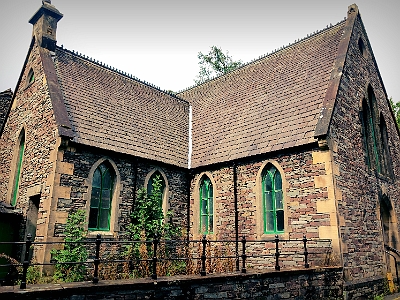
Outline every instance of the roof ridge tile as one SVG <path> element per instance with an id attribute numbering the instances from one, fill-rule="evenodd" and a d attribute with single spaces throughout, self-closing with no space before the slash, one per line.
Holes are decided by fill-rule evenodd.
<path id="1" fill-rule="evenodd" d="M 64 48 L 64 46 L 65 45 L 57 46 L 58 50 L 66 52 L 80 58 L 90 62 L 125 77 L 138 82 L 166 94 L 178 100 L 187 103 L 189 102 L 179 97 L 174 93 L 173 93 L 168 90 L 164 90 L 154 84 L 151 83 L 144 80 L 142 80 L 132 74 L 126 72 L 118 69 L 93 58 L 85 55 L 74 50 L 71 50 Z"/>
<path id="2" fill-rule="evenodd" d="M 314 31 L 313 33 L 307 34 L 307 36 L 294 41 L 294 43 L 290 43 L 286 46 L 284 45 L 280 47 L 275 49 L 270 53 L 266 52 L 268 53 L 261 55 L 257 58 L 255 58 L 245 63 L 236 69 L 233 70 L 225 74 L 215 76 L 199 84 L 195 84 L 185 89 L 180 90 L 176 93 L 179 94 L 185 92 L 202 85 L 217 79 L 225 76 L 235 71 L 243 68 L 247 66 L 263 59 L 277 53 L 306 40 L 311 38 L 328 30 L 332 28 L 337 26 L 346 21 L 346 17 L 344 17 L 344 20 L 338 22 L 334 25 L 331 23 L 324 28 L 320 30 Z"/>

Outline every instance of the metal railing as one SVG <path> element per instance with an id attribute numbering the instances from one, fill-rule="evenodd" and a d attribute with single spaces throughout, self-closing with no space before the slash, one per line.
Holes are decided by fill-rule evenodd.
<path id="1" fill-rule="evenodd" d="M 24 246 L 24 258 L 23 263 L 16 263 L 0 265 L 0 267 L 22 267 L 22 272 L 20 288 L 25 290 L 27 282 L 27 273 L 29 266 L 53 266 L 59 264 L 75 265 L 78 264 L 93 265 L 93 273 L 92 282 L 95 284 L 99 282 L 99 266 L 103 263 L 121 263 L 146 262 L 151 265 L 151 278 L 156 280 L 158 276 L 157 271 L 158 264 L 162 261 L 199 261 L 200 267 L 199 273 L 202 277 L 207 275 L 206 261 L 227 259 L 235 261 L 236 271 L 246 274 L 250 259 L 256 259 L 258 261 L 249 265 L 267 268 L 269 264 L 259 260 L 263 260 L 267 259 L 274 262 L 274 270 L 280 271 L 284 263 L 283 257 L 288 257 L 287 261 L 291 261 L 292 267 L 294 262 L 298 262 L 297 268 L 310 268 L 310 255 L 317 257 L 321 255 L 325 257 L 331 253 L 331 240 L 327 239 L 308 239 L 304 235 L 302 239 L 289 240 L 281 239 L 276 235 L 274 239 L 266 240 L 248 240 L 243 236 L 240 241 L 234 240 L 214 240 L 208 239 L 205 235 L 199 240 L 162 240 L 156 235 L 153 240 L 139 241 L 122 241 L 103 239 L 100 234 L 94 239 L 76 242 L 33 242 L 29 233 L 25 242 L 0 242 L 0 244 L 11 244 Z M 86 261 L 70 262 L 33 263 L 30 258 L 32 249 L 35 245 L 62 244 L 66 245 L 67 243 L 83 244 L 92 255 L 92 259 Z M 126 245 L 145 244 L 150 250 L 151 258 L 119 259 L 102 259 L 101 254 L 101 247 L 106 244 L 111 245 Z M 177 246 L 186 246 L 188 250 L 185 256 L 178 256 L 176 252 L 170 257 L 162 257 L 158 255 L 158 249 L 163 245 L 167 245 L 171 249 Z M 229 244 L 233 245 L 227 254 L 221 253 L 218 255 L 213 255 L 210 250 L 212 244 L 216 245 Z M 309 251 L 310 247 L 319 251 Z"/>

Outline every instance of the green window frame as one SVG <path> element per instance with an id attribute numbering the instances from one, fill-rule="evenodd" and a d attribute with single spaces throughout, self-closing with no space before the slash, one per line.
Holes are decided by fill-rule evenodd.
<path id="1" fill-rule="evenodd" d="M 111 166 L 107 163 L 101 163 L 96 169 L 93 175 L 91 196 L 89 217 L 88 230 L 94 230 L 109 231 L 110 229 L 111 207 L 114 188 L 115 175 Z"/>
<path id="2" fill-rule="evenodd" d="M 377 114 L 376 100 L 375 95 L 371 86 L 368 86 L 368 99 L 364 98 L 362 102 L 362 124 L 364 128 L 364 141 L 366 145 L 367 161 L 368 167 L 374 169 L 380 174 L 384 174 L 388 175 L 388 159 L 386 149 L 384 143 L 385 136 L 383 131 L 382 124 L 378 123 L 377 117 L 378 113 Z"/>
<path id="3" fill-rule="evenodd" d="M 148 181 L 147 186 L 147 194 L 150 195 L 152 194 L 153 189 L 153 185 L 156 180 L 157 180 L 161 183 L 160 192 L 159 204 L 162 209 L 163 205 L 163 202 L 165 189 L 166 185 L 163 177 L 159 171 L 155 171 L 151 176 Z"/>
<path id="4" fill-rule="evenodd" d="M 212 234 L 213 232 L 214 221 L 213 216 L 213 186 L 210 179 L 204 175 L 200 183 L 199 196 L 200 194 L 200 233 L 205 234 Z"/>
<path id="5" fill-rule="evenodd" d="M 16 205 L 18 196 L 19 186 L 21 173 L 22 169 L 22 165 L 25 148 L 25 135 L 23 130 L 20 135 L 18 153 L 16 167 L 14 177 L 12 194 L 11 201 L 11 205 L 14 206 Z"/>
<path id="6" fill-rule="evenodd" d="M 276 234 L 283 233 L 285 225 L 284 218 L 284 200 L 282 186 L 282 178 L 280 173 L 275 166 L 270 164 L 266 166 L 266 167 L 262 175 L 262 183 L 263 205 L 263 220 L 264 224 L 263 228 L 264 234 Z"/>

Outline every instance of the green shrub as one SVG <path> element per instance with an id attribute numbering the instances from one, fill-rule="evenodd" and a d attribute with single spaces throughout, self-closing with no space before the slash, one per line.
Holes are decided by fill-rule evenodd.
<path id="1" fill-rule="evenodd" d="M 83 281 L 86 276 L 86 266 L 83 264 L 70 264 L 76 262 L 86 262 L 88 256 L 88 252 L 83 243 L 78 243 L 85 238 L 85 229 L 84 227 L 86 218 L 84 210 L 79 210 L 69 214 L 68 217 L 65 230 L 65 243 L 64 249 L 60 250 L 53 249 L 51 252 L 56 263 L 55 268 L 55 272 L 53 276 L 55 280 L 60 281 L 68 282 Z"/>

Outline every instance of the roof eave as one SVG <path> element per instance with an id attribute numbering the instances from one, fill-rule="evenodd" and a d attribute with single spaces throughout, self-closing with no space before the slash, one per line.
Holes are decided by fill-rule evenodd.
<path id="1" fill-rule="evenodd" d="M 356 19 L 359 13 L 358 6 L 355 4 L 349 6 L 343 37 L 339 44 L 338 50 L 326 92 L 314 134 L 315 139 L 320 139 L 328 135 L 330 125 L 337 96 L 348 51 L 351 37 Z"/>
<path id="2" fill-rule="evenodd" d="M 57 126 L 59 136 L 68 138 L 72 139 L 74 135 L 72 128 L 65 105 L 61 88 L 59 84 L 57 75 L 52 57 L 50 51 L 40 47 L 39 51 L 42 62 L 43 68 L 45 74 L 50 96 L 53 108 L 54 115 Z"/>

